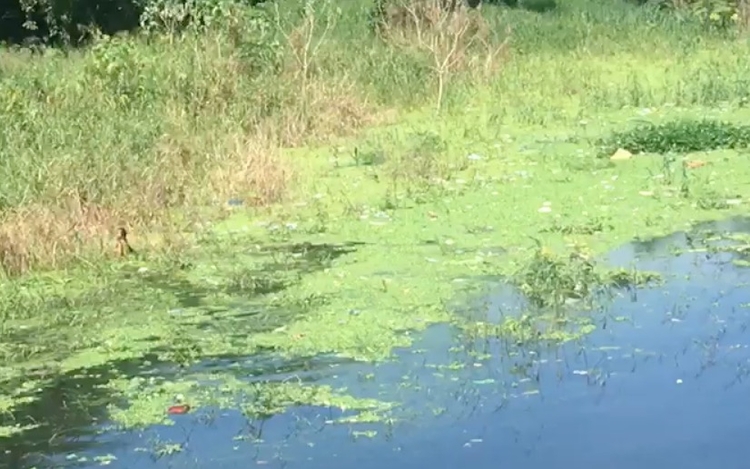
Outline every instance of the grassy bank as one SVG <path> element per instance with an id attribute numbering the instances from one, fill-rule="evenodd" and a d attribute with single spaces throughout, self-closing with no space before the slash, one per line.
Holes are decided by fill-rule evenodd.
<path id="1" fill-rule="evenodd" d="M 350 2 L 343 11 L 320 0 L 308 17 L 283 11 L 237 10 L 217 16 L 223 27 L 195 34 L 105 38 L 86 51 L 64 54 L 54 49 L 33 57 L 23 52 L 3 52 L 2 125 L 2 170 L 7 181 L 2 190 L 2 265 L 11 274 L 33 268 L 59 267 L 80 257 L 100 257 L 99 241 L 111 240 L 115 225 L 129 224 L 137 234 L 152 231 L 184 232 L 204 206 L 214 213 L 232 197 L 260 206 L 279 201 L 306 182 L 295 179 L 295 164 L 280 156 L 280 148 L 328 141 L 370 125 L 394 120 L 394 116 L 440 101 L 444 116 L 482 109 L 496 126 L 558 126 L 578 122 L 598 113 L 630 106 L 711 106 L 727 101 L 740 104 L 747 98 L 747 70 L 736 51 L 745 47 L 744 42 L 703 32 L 700 26 L 625 5 L 601 7 L 585 3 L 563 5 L 559 12 L 544 15 L 487 7 L 480 18 L 470 16 L 457 26 L 466 32 L 437 32 L 420 43 L 401 30 L 379 37 L 373 34 L 367 19 L 369 3 Z M 444 96 L 437 96 L 440 81 L 444 82 Z M 453 38 L 459 46 L 451 53 Z"/>
<path id="2" fill-rule="evenodd" d="M 394 28 L 379 37 L 370 30 L 365 2 L 320 3 L 306 17 L 294 9 L 233 11 L 216 19 L 223 27 L 193 32 L 99 39 L 91 48 L 67 53 L 51 50 L 39 55 L 5 49 L 0 57 L 0 168 L 5 182 L 0 189 L 0 259 L 5 277 L 0 284 L 0 369 L 6 377 L 0 408 L 12 416 L 2 423 L 10 427 L 35 411 L 49 383 L 69 383 L 92 368 L 112 373 L 98 388 L 130 401 L 139 416 L 115 414 L 123 422 L 160 420 L 174 389 L 187 393 L 206 377 L 188 367 L 200 359 L 270 353 L 303 358 L 327 352 L 358 359 L 378 359 L 410 341 L 409 331 L 454 318 L 447 306 L 465 284 L 475 286 L 479 277 L 513 276 L 539 260 L 533 237 L 566 258 L 572 248 L 587 258 L 624 242 L 685 228 L 689 222 L 743 213 L 750 175 L 747 153 L 726 141 L 745 142 L 742 127 L 750 86 L 749 43 L 730 31 L 718 32 L 676 17 L 626 4 L 576 0 L 545 14 L 489 7 L 459 17 L 443 29 L 424 29 L 421 43 L 411 30 Z M 715 128 L 692 123 L 699 152 L 662 152 L 660 143 L 680 140 L 674 130 L 659 127 L 632 158 L 614 163 L 604 151 L 614 132 L 629 130 L 642 120 L 658 123 L 705 116 L 727 121 L 728 140 L 715 139 Z M 123 378 L 142 357 L 158 363 L 184 365 L 177 376 L 136 384 Z M 128 225 L 137 257 L 112 259 L 116 227 Z M 626 136 L 614 141 L 618 148 L 634 141 Z"/>

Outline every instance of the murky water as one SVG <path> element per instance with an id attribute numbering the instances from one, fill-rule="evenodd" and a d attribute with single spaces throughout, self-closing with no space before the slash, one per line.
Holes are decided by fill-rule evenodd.
<path id="1" fill-rule="evenodd" d="M 176 425 L 126 433 L 65 439 L 65 456 L 34 461 L 40 468 L 78 462 L 84 467 L 151 468 L 245 468 L 257 465 L 274 468 L 370 468 L 455 467 L 460 464 L 476 468 L 556 468 L 589 467 L 659 469 L 666 467 L 739 469 L 748 466 L 743 452 L 750 429 L 749 383 L 745 379 L 750 369 L 750 287 L 750 269 L 733 266 L 731 253 L 690 252 L 675 257 L 670 248 L 686 248 L 690 241 L 683 233 L 646 243 L 634 243 L 610 253 L 609 263 L 662 272 L 669 281 L 662 287 L 622 293 L 598 318 L 599 328 L 583 341 L 555 349 L 507 344 L 495 339 L 470 340 L 448 326 L 436 326 L 425 332 L 412 349 L 399 351 L 397 360 L 374 367 L 351 363 L 318 362 L 305 378 L 337 387 L 345 386 L 355 395 L 403 403 L 394 415 L 398 420 L 388 424 L 350 424 L 330 423 L 345 413 L 324 408 L 300 407 L 262 421 L 251 421 L 236 412 L 199 412 L 175 417 Z M 473 312 L 490 320 L 514 304 L 503 288 L 487 302 L 487 309 Z M 730 222 L 714 226 L 718 230 L 748 230 L 749 226 Z M 3 467 L 24 466 L 18 458 Z"/>

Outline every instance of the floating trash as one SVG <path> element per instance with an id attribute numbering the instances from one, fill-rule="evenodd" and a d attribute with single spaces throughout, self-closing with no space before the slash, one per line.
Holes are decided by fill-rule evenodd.
<path id="1" fill-rule="evenodd" d="M 552 211 L 551 204 L 552 203 L 547 201 L 542 204 L 542 206 L 537 210 L 541 213 L 548 213 Z"/>
<path id="2" fill-rule="evenodd" d="M 188 413 L 190 410 L 190 406 L 185 404 L 180 404 L 182 405 L 174 405 L 169 407 L 167 411 L 168 414 L 173 415 L 180 415 Z"/>

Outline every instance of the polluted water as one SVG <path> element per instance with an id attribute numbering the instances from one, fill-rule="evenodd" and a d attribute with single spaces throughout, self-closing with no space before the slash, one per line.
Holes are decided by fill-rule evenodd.
<path id="1" fill-rule="evenodd" d="M 253 467 L 323 469 L 363 469 L 470 466 L 476 469 L 593 467 L 655 469 L 663 467 L 745 469 L 744 439 L 750 430 L 750 408 L 747 404 L 750 332 L 750 269 L 744 266 L 743 253 L 735 241 L 709 233 L 748 233 L 750 225 L 741 219 L 697 227 L 695 234 L 677 233 L 667 237 L 624 245 L 601 260 L 607 265 L 661 273 L 664 281 L 657 285 L 620 290 L 606 306 L 593 312 L 595 329 L 579 339 L 556 346 L 532 342 L 516 343 L 495 337 L 470 337 L 453 325 L 436 325 L 419 334 L 412 348 L 397 350 L 393 360 L 374 365 L 321 357 L 305 372 L 281 371 L 268 379 L 299 379 L 340 388 L 359 398 L 373 398 L 398 404 L 386 417 L 366 422 L 340 420 L 348 414 L 347 410 L 301 405 L 263 418 L 252 419 L 236 411 L 202 409 L 170 415 L 175 424 L 125 432 L 78 431 L 74 436 L 56 435 L 57 448 L 43 442 L 22 444 L 23 434 L 7 440 L 4 467 L 103 467 L 157 469 L 172 467 L 226 469 Z M 513 313 L 520 304 L 509 288 L 500 286 L 472 314 L 490 323 Z M 69 421 L 71 428 L 83 422 Z"/>

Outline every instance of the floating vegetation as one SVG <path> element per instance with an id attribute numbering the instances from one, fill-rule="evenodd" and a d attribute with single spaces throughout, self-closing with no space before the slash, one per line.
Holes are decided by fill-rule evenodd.
<path id="1" fill-rule="evenodd" d="M 608 157 L 621 148 L 634 154 L 643 153 L 684 153 L 722 149 L 741 149 L 750 147 L 750 126 L 707 119 L 681 119 L 658 124 L 642 124 L 630 130 L 615 133 L 598 141 L 602 149 L 601 154 Z"/>
<path id="2" fill-rule="evenodd" d="M 571 300 L 582 300 L 590 297 L 598 287 L 603 284 L 601 277 L 595 269 L 595 262 L 586 254 L 580 251 L 571 252 L 568 256 L 561 256 L 544 247 L 537 240 L 537 247 L 532 257 L 512 281 L 528 300 L 532 308 L 558 310 Z"/>

